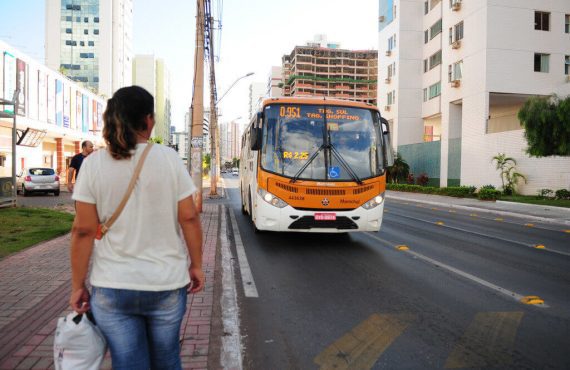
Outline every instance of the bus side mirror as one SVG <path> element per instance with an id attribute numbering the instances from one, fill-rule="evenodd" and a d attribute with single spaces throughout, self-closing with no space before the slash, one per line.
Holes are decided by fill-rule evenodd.
<path id="1" fill-rule="evenodd" d="M 262 133 L 261 124 L 263 120 L 263 115 L 262 111 L 257 113 L 256 121 L 255 123 L 251 125 L 249 138 L 250 136 L 250 149 L 254 151 L 257 151 L 261 149 L 261 145 Z"/>
<path id="2" fill-rule="evenodd" d="M 380 116 L 381 128 L 382 130 L 383 152 L 385 160 L 385 166 L 390 167 L 394 165 L 394 155 L 391 142 L 389 127 L 388 121 L 384 118 Z"/>

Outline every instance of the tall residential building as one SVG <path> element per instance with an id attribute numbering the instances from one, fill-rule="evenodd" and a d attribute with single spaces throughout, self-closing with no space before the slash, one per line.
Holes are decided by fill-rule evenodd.
<path id="1" fill-rule="evenodd" d="M 531 158 L 525 153 L 526 141 L 516 114 L 530 96 L 547 96 L 553 93 L 563 96 L 570 95 L 570 2 L 566 0 L 554 0 L 546 2 L 541 0 L 496 0 L 492 1 L 452 0 L 380 0 L 379 47 L 380 59 L 378 75 L 381 82 L 378 91 L 382 115 L 390 121 L 394 145 L 411 166 L 414 173 L 425 172 L 437 184 L 443 186 L 455 185 L 480 186 L 487 184 L 501 185 L 500 177 L 490 158 L 501 152 L 517 160 L 517 171 L 527 176 L 529 183 L 518 186 L 521 192 L 533 195 L 540 188 L 556 189 L 567 188 L 570 181 L 570 159 L 561 157 Z"/>
<path id="2" fill-rule="evenodd" d="M 109 97 L 120 87 L 131 85 L 132 77 L 132 58 L 133 0 L 46 0 L 46 63 L 49 68 L 59 71 L 71 79 L 80 82 L 86 87 L 95 92 Z"/>
<path id="3" fill-rule="evenodd" d="M 166 144 L 170 144 L 171 137 L 170 134 L 171 118 L 170 95 L 170 77 L 168 69 L 162 59 L 158 58 L 152 55 L 135 55 L 133 62 L 133 74 L 132 76 L 133 84 L 141 86 L 150 92 L 155 99 L 155 119 L 156 123 L 152 135 L 163 139 Z"/>
<path id="4" fill-rule="evenodd" d="M 325 43 L 320 36 L 315 42 L 310 42 L 305 46 L 296 46 L 290 54 L 282 56 L 283 80 L 283 96 L 325 96 L 353 100 L 376 105 L 377 93 L 378 52 L 374 50 L 350 50 L 340 49 L 338 44 Z"/>
<path id="5" fill-rule="evenodd" d="M 230 123 L 230 156 L 233 160 L 233 158 L 240 158 L 241 150 L 241 137 L 242 133 L 240 124 L 235 120 Z"/>
<path id="6" fill-rule="evenodd" d="M 260 107 L 262 99 L 266 97 L 267 87 L 266 83 L 256 82 L 250 84 L 249 89 L 249 115 L 248 119 L 251 119 L 252 117 L 257 111 Z"/>

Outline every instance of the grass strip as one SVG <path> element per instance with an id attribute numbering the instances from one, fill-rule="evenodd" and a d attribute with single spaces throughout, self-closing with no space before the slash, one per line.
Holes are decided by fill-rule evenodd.
<path id="1" fill-rule="evenodd" d="M 65 212 L 42 208 L 6 208 L 0 209 L 0 259 L 6 256 L 41 242 L 46 241 L 65 234 L 69 232 L 74 218 L 72 214 Z"/>

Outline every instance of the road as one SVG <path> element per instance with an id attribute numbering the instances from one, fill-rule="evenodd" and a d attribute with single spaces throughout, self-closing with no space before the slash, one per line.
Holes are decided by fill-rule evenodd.
<path id="1" fill-rule="evenodd" d="M 251 221 L 241 214 L 237 178 L 225 175 L 228 196 L 227 211 L 234 214 L 259 297 L 245 297 L 241 284 L 241 272 L 237 265 L 235 275 L 244 351 L 243 360 L 245 369 L 432 369 L 455 368 L 508 369 L 569 369 L 570 364 L 570 235 L 555 225 L 530 224 L 518 218 L 504 218 L 387 200 L 385 219 L 380 233 L 360 233 L 347 236 L 286 233 L 270 233 L 254 234 Z M 520 300 L 530 296 L 526 302 L 544 304 L 523 304 Z M 238 253 L 232 244 L 232 256 Z"/>
<path id="2" fill-rule="evenodd" d="M 71 198 L 71 193 L 67 192 L 66 190 L 62 190 L 59 196 L 55 196 L 52 194 L 37 193 L 33 193 L 25 197 L 19 193 L 17 200 L 18 206 L 29 207 L 53 208 L 58 209 L 72 209 L 73 205 L 73 201 Z"/>

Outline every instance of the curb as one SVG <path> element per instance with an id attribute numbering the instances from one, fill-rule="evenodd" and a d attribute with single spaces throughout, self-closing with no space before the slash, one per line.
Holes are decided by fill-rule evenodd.
<path id="1" fill-rule="evenodd" d="M 565 220 L 549 218 L 537 216 L 528 215 L 517 213 L 505 211 L 495 210 L 484 208 L 477 207 L 473 206 L 467 206 L 459 205 L 448 203 L 414 199 L 412 198 L 401 197 L 390 195 L 386 195 L 386 198 L 390 199 L 413 202 L 418 203 L 422 203 L 437 206 L 443 206 L 452 208 L 465 210 L 476 211 L 483 213 L 488 213 L 506 216 L 521 218 L 552 224 L 560 224 L 570 226 L 570 220 Z"/>

